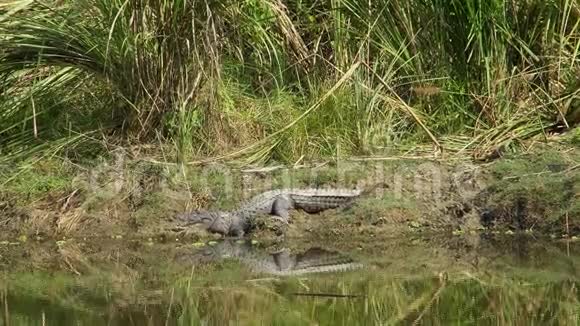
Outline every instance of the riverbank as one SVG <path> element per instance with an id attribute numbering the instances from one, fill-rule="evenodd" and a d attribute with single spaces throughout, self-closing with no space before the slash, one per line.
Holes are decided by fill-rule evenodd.
<path id="1" fill-rule="evenodd" d="M 559 238 L 580 235 L 580 168 L 580 151 L 574 145 L 550 143 L 525 154 L 507 156 L 491 162 L 479 163 L 459 158 L 427 159 L 386 157 L 378 158 L 353 158 L 347 160 L 320 162 L 291 166 L 244 166 L 214 163 L 201 166 L 189 166 L 164 163 L 141 157 L 133 157 L 120 149 L 109 159 L 85 167 L 60 160 L 44 160 L 22 169 L 3 170 L 0 192 L 0 222 L 3 238 L 34 237 L 108 236 L 117 237 L 186 237 L 198 240 L 215 238 L 200 228 L 191 228 L 184 233 L 174 233 L 171 218 L 177 213 L 194 209 L 230 209 L 254 195 L 273 188 L 329 187 L 364 188 L 383 181 L 387 186 L 359 200 L 353 207 L 341 212 L 330 211 L 314 215 L 294 211 L 291 225 L 287 227 L 268 221 L 258 221 L 258 229 L 251 236 L 263 240 L 277 241 L 283 236 L 287 238 L 366 238 L 441 231 L 458 234 L 469 232 L 530 232 Z"/>
<path id="2" fill-rule="evenodd" d="M 517 7 L 505 0 L 474 9 L 468 4 L 443 5 L 427 1 L 369 2 L 367 8 L 331 2 L 295 6 L 286 2 L 233 5 L 188 3 L 184 8 L 171 2 L 148 1 L 126 4 L 106 0 L 97 2 L 57 1 L 7 4 L 0 29 L 0 90 L 0 226 L 4 231 L 0 237 L 128 236 L 172 236 L 170 218 L 176 213 L 192 209 L 229 209 L 261 191 L 284 187 L 364 187 L 380 181 L 390 186 L 362 199 L 352 210 L 310 216 L 298 213 L 287 230 L 263 220 L 254 236 L 265 240 L 310 235 L 317 237 L 361 237 L 419 232 L 535 232 L 556 237 L 578 234 L 577 172 L 580 114 L 578 95 L 578 5 L 569 1 L 547 4 L 538 0 Z M 202 240 L 212 236 L 193 228 L 186 236 Z M 532 23 L 514 24 L 505 17 L 519 17 Z M 528 30 L 545 31 L 542 38 Z M 394 14 L 385 18 L 385 9 Z M 426 20 L 434 25 L 425 29 Z"/>

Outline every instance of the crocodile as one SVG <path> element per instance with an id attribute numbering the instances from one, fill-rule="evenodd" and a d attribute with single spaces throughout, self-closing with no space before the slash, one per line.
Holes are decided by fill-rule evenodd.
<path id="1" fill-rule="evenodd" d="M 364 268 L 364 265 L 343 254 L 317 247 L 311 248 L 301 253 L 293 254 L 287 249 L 282 249 L 272 253 L 265 251 L 267 250 L 257 248 L 249 240 L 236 241 L 229 239 L 225 239 L 210 245 L 208 245 L 193 253 L 189 252 L 178 256 L 177 259 L 183 262 L 200 263 L 206 263 L 219 261 L 225 259 L 232 259 L 238 261 L 248 267 L 252 272 L 269 274 L 279 276 L 292 276 L 316 273 L 323 273 L 344 272 L 352 270 Z"/>
<path id="2" fill-rule="evenodd" d="M 287 224 L 289 223 L 290 211 L 294 209 L 299 209 L 311 214 L 319 213 L 325 210 L 349 207 L 359 197 L 370 192 L 384 184 L 380 183 L 366 189 L 280 189 L 267 191 L 257 195 L 234 211 L 195 211 L 178 214 L 174 219 L 184 227 L 195 224 L 203 224 L 209 232 L 216 233 L 226 236 L 242 237 L 252 229 L 255 216 L 268 215 L 275 219 Z"/>

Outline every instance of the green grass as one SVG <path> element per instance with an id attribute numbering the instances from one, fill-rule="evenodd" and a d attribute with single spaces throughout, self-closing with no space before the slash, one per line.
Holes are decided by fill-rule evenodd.
<path id="1" fill-rule="evenodd" d="M 24 165 L 18 169 L 12 169 L 0 170 L 0 193 L 6 194 L 10 194 L 10 198 L 21 203 L 31 202 L 41 199 L 45 199 L 46 194 L 60 194 L 71 190 L 72 178 L 74 177 L 74 173 L 70 166 L 66 166 L 55 160 L 51 160 L 41 163 L 37 163 L 31 166 Z"/>
<path id="2" fill-rule="evenodd" d="M 72 156 L 92 155 L 116 145 L 149 144 L 165 146 L 162 159 L 184 161 L 207 157 L 242 158 L 247 162 L 275 160 L 287 162 L 324 157 L 335 158 L 352 155 L 383 154 L 419 143 L 431 143 L 483 159 L 498 149 L 515 150 L 527 139 L 542 136 L 556 124 L 571 126 L 578 122 L 577 88 L 580 18 L 578 4 L 572 0 L 514 2 L 503 0 L 486 1 L 386 0 L 363 2 L 344 0 L 328 1 L 249 1 L 222 3 L 99 0 L 93 1 L 78 0 L 31 2 L 22 0 L 3 5 L 0 32 L 0 129 L 2 154 L 7 160 L 38 155 L 60 153 Z"/>
<path id="3" fill-rule="evenodd" d="M 552 150 L 548 150 L 542 153 L 502 159 L 491 166 L 490 172 L 496 179 L 490 183 L 489 188 L 479 196 L 484 199 L 484 206 L 492 221 L 501 222 L 506 222 L 510 227 L 521 230 L 543 230 L 557 235 L 573 233 L 580 229 L 580 212 L 576 197 L 579 192 L 580 177 L 576 171 L 578 159 L 576 152 L 570 152 L 566 154 Z M 487 219 L 484 214 L 483 219 Z"/>
<path id="4" fill-rule="evenodd" d="M 570 154 L 564 154 L 557 150 L 552 149 L 548 149 L 538 153 L 529 153 L 525 155 L 509 156 L 502 159 L 494 163 L 491 167 L 491 173 L 498 178 L 510 178 L 541 173 L 560 172 L 571 167 L 578 158 L 577 154 L 573 152 Z"/>

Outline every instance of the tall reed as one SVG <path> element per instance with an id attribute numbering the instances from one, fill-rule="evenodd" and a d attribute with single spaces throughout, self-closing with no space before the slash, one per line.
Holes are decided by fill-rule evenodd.
<path id="1" fill-rule="evenodd" d="M 244 156 L 251 161 L 277 159 L 291 162 L 296 159 L 361 154 L 375 154 L 428 141 L 447 151 L 467 151 L 481 158 L 535 136 L 544 134 L 557 124 L 568 128 L 578 122 L 578 67 L 580 6 L 573 0 L 480 1 L 396 0 L 221 1 L 81 0 L 35 2 L 22 0 L 0 6 L 0 136 L 4 156 L 31 155 L 38 147 L 75 136 L 76 145 L 94 143 L 96 139 L 126 143 L 172 143 L 179 161 L 198 156 L 229 154 L 224 157 Z"/>

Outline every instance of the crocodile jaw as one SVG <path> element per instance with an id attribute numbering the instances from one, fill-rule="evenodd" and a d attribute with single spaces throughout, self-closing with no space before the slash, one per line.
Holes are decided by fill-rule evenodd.
<path id="1" fill-rule="evenodd" d="M 184 213 L 176 215 L 175 220 L 179 223 L 181 228 L 197 224 L 201 224 L 209 232 L 221 234 L 225 236 L 231 233 L 244 235 L 242 228 L 236 226 L 233 222 L 237 219 L 228 212 L 193 211 L 195 212 Z"/>
<path id="2" fill-rule="evenodd" d="M 175 221 L 179 222 L 182 226 L 186 226 L 203 223 L 211 222 L 214 218 L 208 212 L 198 211 L 193 211 L 193 212 L 177 214 L 175 217 Z"/>

